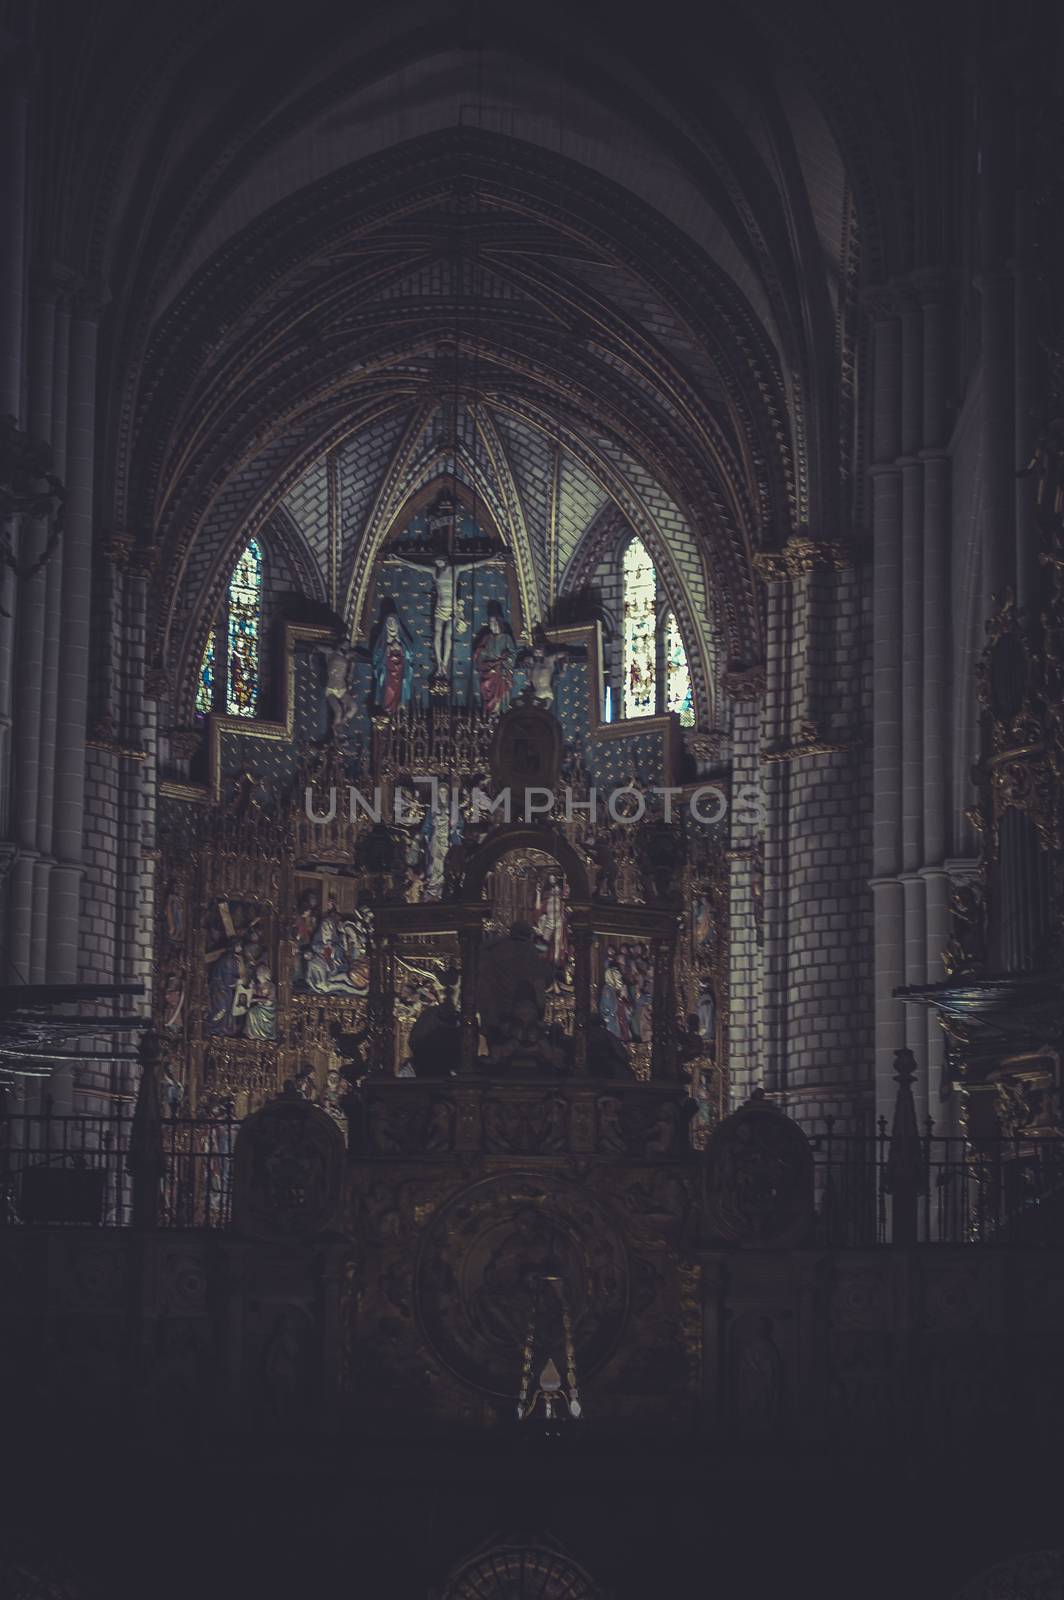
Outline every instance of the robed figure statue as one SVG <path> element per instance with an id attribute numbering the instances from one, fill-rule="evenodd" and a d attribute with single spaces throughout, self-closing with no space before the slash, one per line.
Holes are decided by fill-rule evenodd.
<path id="1" fill-rule="evenodd" d="M 385 599 L 370 642 L 370 649 L 375 689 L 375 710 L 389 716 L 402 706 L 408 706 L 411 700 L 413 677 L 413 655 L 410 646 L 410 636 L 392 600 Z"/>
<path id="2" fill-rule="evenodd" d="M 508 709 L 512 692 L 517 651 L 516 640 L 498 602 L 493 601 L 488 604 L 487 622 L 477 635 L 473 649 L 473 659 L 476 669 L 481 706 L 488 717 L 498 716 Z"/>

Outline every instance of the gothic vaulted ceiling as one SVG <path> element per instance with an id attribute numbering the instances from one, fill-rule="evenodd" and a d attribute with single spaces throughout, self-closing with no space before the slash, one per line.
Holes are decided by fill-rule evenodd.
<path id="1" fill-rule="evenodd" d="M 860 458 L 856 303 L 862 275 L 883 273 L 921 225 L 900 203 L 910 156 L 884 108 L 912 99 L 913 85 L 891 50 L 850 39 L 826 6 L 722 8 L 706 19 L 713 49 L 689 49 L 669 14 L 583 5 L 501 18 L 480 7 L 219 4 L 154 10 L 110 0 L 63 14 L 69 92 L 50 120 L 57 181 L 53 254 L 102 283 L 106 455 L 98 475 L 101 521 L 152 551 L 159 664 L 179 677 L 196 654 L 237 546 L 250 530 L 269 531 L 296 582 L 357 627 L 365 572 L 402 506 L 441 473 L 464 480 L 511 542 L 528 619 L 546 615 L 558 592 L 578 586 L 632 528 L 645 540 L 691 644 L 696 678 L 760 657 L 760 628 L 751 555 L 798 532 L 845 539 L 860 511 L 853 487 Z M 85 100 L 99 62 L 108 60 L 114 96 Z"/>

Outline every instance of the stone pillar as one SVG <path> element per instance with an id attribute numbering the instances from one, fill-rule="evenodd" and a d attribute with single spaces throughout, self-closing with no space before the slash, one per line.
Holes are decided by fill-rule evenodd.
<path id="1" fill-rule="evenodd" d="M 948 356 L 941 274 L 930 271 L 913 276 L 923 311 L 923 409 L 920 457 L 923 465 L 923 687 L 922 816 L 925 944 L 922 983 L 934 983 L 944 976 L 942 953 L 949 936 L 950 883 L 944 865 L 950 850 L 950 792 L 948 760 L 951 743 L 951 496 L 951 461 L 947 450 L 948 422 L 946 407 Z M 919 1035 L 909 1044 L 920 1071 L 915 1091 L 918 1116 L 939 1118 L 943 1108 L 938 1094 L 944 1061 L 944 1039 L 936 1016 L 924 1010 Z"/>
<path id="2" fill-rule="evenodd" d="M 124 974 L 130 982 L 144 982 L 146 993 L 138 1008 L 151 1015 L 156 882 L 155 869 L 158 719 L 156 703 L 144 694 L 148 652 L 150 558 L 149 553 L 135 550 L 128 565 L 127 686 L 124 734 L 132 748 L 144 751 L 144 759 L 130 763 L 131 788 L 129 894 L 131 904 L 129 920 L 130 958 Z"/>
<path id="3" fill-rule="evenodd" d="M 29 97 L 29 60 L 27 54 L 11 54 L 0 69 L 0 217 L 4 218 L 0 234 L 0 415 L 13 415 L 25 425 L 23 332 L 25 323 L 27 208 L 27 136 Z M 0 839 L 9 837 L 10 816 L 11 736 L 16 594 L 14 575 L 5 567 L 0 574 Z M 15 976 L 6 968 L 0 981 L 11 982 Z"/>
<path id="4" fill-rule="evenodd" d="M 872 422 L 871 462 L 873 551 L 873 894 L 875 993 L 875 1075 L 877 1111 L 882 1112 L 894 1104 L 894 1052 L 905 1045 L 904 1009 L 893 997 L 893 990 L 904 982 L 904 908 L 902 887 L 898 880 L 902 851 L 902 752 L 901 743 L 902 537 L 901 470 L 899 466 L 902 364 L 901 335 L 896 296 L 879 290 L 865 298 L 873 319 Z"/>
<path id="5" fill-rule="evenodd" d="M 729 814 L 729 963 L 727 996 L 718 996 L 718 1004 L 728 1003 L 728 1065 L 732 1107 L 745 1102 L 759 1083 L 761 1074 L 762 962 L 760 902 L 765 837 L 764 818 L 756 801 L 761 792 L 760 751 L 761 704 L 765 686 L 764 668 L 725 674 L 723 689 L 731 702 L 732 798 Z"/>
<path id="6" fill-rule="evenodd" d="M 39 754 L 38 851 L 35 874 L 31 969 L 32 982 L 46 981 L 50 976 L 48 965 L 48 931 L 51 878 L 53 864 L 53 823 L 59 666 L 62 649 L 62 587 L 65 541 L 60 537 L 45 570 L 46 583 L 41 698 L 41 720 Z M 70 313 L 68 276 L 60 274 L 55 285 L 51 442 L 55 472 L 60 481 L 66 482 Z"/>
<path id="7" fill-rule="evenodd" d="M 901 319 L 901 364 L 900 455 L 897 463 L 901 476 L 901 797 L 902 801 L 900 861 L 904 927 L 904 977 L 906 984 L 922 983 L 926 965 L 924 914 L 924 884 L 918 873 L 923 857 L 923 464 L 917 452 L 921 442 L 923 331 L 920 305 L 907 286 L 897 288 Z M 906 1044 L 915 1049 L 923 1044 L 926 1018 L 913 1007 L 905 1008 Z"/>
<path id="8" fill-rule="evenodd" d="M 39 945 L 34 947 L 35 898 L 40 879 L 37 872 L 41 776 L 41 727 L 47 580 L 46 567 L 19 579 L 15 642 L 15 668 L 12 707 L 12 825 L 18 851 L 11 877 L 8 908 L 7 955 L 14 973 L 24 982 L 40 981 L 44 976 L 43 929 L 38 918 Z M 39 279 L 33 285 L 30 328 L 28 432 L 36 439 L 50 443 L 53 431 L 54 346 L 56 299 L 53 284 Z M 22 566 L 31 566 L 44 555 L 51 532 L 48 518 L 23 518 L 17 549 Z"/>
<path id="9" fill-rule="evenodd" d="M 83 286 L 75 298 L 71 320 L 67 457 L 67 485 L 61 618 L 62 644 L 57 695 L 55 786 L 52 847 L 56 861 L 51 880 L 48 961 L 50 978 L 59 983 L 78 980 L 79 895 L 82 870 L 92 556 L 96 357 L 99 296 L 88 294 Z"/>
<path id="10" fill-rule="evenodd" d="M 1033 75 L 1023 62 L 1015 88 L 1015 142 L 1013 228 L 1013 256 L 1008 264 L 1012 277 L 1014 389 L 1014 459 L 1017 472 L 1031 460 L 1038 426 L 1036 384 L 1037 345 L 1033 265 L 1034 197 L 1032 191 L 1032 128 L 1034 97 Z M 1016 535 L 1016 589 L 1019 608 L 1028 608 L 1037 593 L 1039 544 L 1035 520 L 1036 478 L 1029 474 L 1015 479 L 1014 504 Z"/>
<path id="11" fill-rule="evenodd" d="M 1008 42 L 993 35 L 998 17 L 987 12 L 979 78 L 979 169 L 976 201 L 980 228 L 980 271 L 975 283 L 980 295 L 980 345 L 982 404 L 983 540 L 983 603 L 987 615 L 1003 589 L 1016 583 L 1014 420 L 1013 307 L 1013 280 L 1006 263 L 1010 259 L 1014 202 L 1011 91 L 1001 55 Z"/>
<path id="12" fill-rule="evenodd" d="M 766 794 L 764 919 L 765 1084 L 807 1128 L 821 1127 L 824 1116 L 854 1117 L 847 1132 L 865 1126 L 871 1083 L 868 1037 L 863 1033 L 862 994 L 869 972 L 865 902 L 866 819 L 861 808 L 862 772 L 856 733 L 868 712 L 859 668 L 864 644 L 842 621 L 859 603 L 859 588 L 847 554 L 839 545 L 802 536 L 789 541 L 782 551 L 761 555 L 757 565 L 768 586 L 766 735 L 761 757 Z M 836 686 L 833 726 L 811 714 L 818 704 L 817 682 L 831 671 L 846 673 L 842 691 Z"/>
<path id="13" fill-rule="evenodd" d="M 764 920 L 763 968 L 763 1017 L 762 1086 L 769 1092 L 784 1094 L 787 1088 L 789 957 L 788 873 L 789 869 L 789 767 L 785 761 L 763 765 L 765 819 L 763 910 Z M 784 564 L 774 557 L 767 557 L 759 564 L 767 586 L 766 623 L 766 688 L 762 711 L 762 752 L 774 751 L 790 743 L 790 667 L 791 653 L 789 587 Z"/>

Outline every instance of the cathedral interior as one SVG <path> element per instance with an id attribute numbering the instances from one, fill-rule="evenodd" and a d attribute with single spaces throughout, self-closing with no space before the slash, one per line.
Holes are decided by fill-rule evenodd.
<path id="1" fill-rule="evenodd" d="M 776 1600 L 1060 1600 L 1064 1361 L 1064 21 L 1049 0 L 713 1 L 486 6 L 481 0 L 0 1 L 0 1354 L 4 1363 L 0 1600 L 326 1600 Z"/>

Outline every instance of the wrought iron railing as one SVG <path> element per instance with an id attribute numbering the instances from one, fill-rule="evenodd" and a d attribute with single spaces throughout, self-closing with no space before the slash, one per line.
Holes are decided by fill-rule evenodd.
<path id="1" fill-rule="evenodd" d="M 931 1124 L 902 1164 L 898 1162 L 884 1121 L 872 1137 L 835 1136 L 829 1120 L 823 1133 L 812 1136 L 816 1182 L 817 1231 L 820 1242 L 833 1248 L 864 1247 L 895 1243 L 1038 1247 L 1064 1243 L 1064 1135 L 1048 1130 L 1008 1137 L 980 1138 L 936 1135 Z"/>
<path id="2" fill-rule="evenodd" d="M 815 1180 L 815 1232 L 818 1243 L 831 1248 L 869 1248 L 890 1244 L 1058 1247 L 1064 1242 L 1064 1134 L 1042 1129 L 1013 1137 L 971 1139 L 934 1134 L 933 1126 L 900 1154 L 883 1120 L 873 1136 L 837 1135 L 830 1121 L 811 1138 Z M 136 1149 L 131 1108 L 118 1102 L 110 1115 L 54 1115 L 47 1106 L 39 1115 L 0 1115 L 0 1225 L 36 1224 L 117 1227 L 133 1225 Z M 233 1157 L 238 1121 L 228 1114 L 204 1120 L 164 1116 L 155 1138 L 150 1226 L 198 1229 L 228 1227 L 232 1219 Z"/>
<path id="3" fill-rule="evenodd" d="M 35 1224 L 119 1227 L 134 1223 L 134 1176 L 131 1167 L 132 1109 L 117 1101 L 111 1115 L 56 1115 L 47 1107 L 37 1115 L 16 1114 L 0 1117 L 0 1225 Z M 157 1225 L 179 1228 L 223 1228 L 230 1223 L 232 1198 L 232 1155 L 238 1123 L 229 1115 L 205 1120 L 165 1117 L 160 1127 L 161 1163 Z"/>

